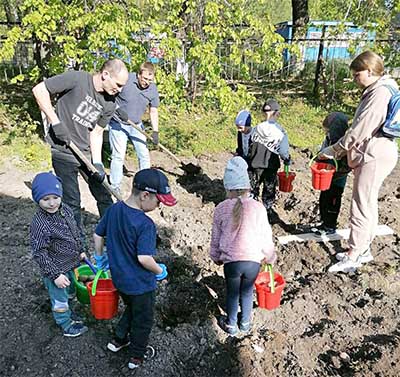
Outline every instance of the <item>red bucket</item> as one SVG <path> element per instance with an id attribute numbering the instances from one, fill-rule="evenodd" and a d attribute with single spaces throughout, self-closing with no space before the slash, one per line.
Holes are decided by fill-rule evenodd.
<path id="1" fill-rule="evenodd" d="M 292 172 L 287 173 L 283 171 L 277 173 L 278 177 L 279 187 L 279 191 L 284 192 L 291 192 L 293 189 L 293 185 L 292 183 L 295 178 L 296 174 Z"/>
<path id="2" fill-rule="evenodd" d="M 257 277 L 255 284 L 257 296 L 258 306 L 264 309 L 271 310 L 275 309 L 279 307 L 282 294 L 285 283 L 283 276 L 276 272 L 273 273 L 275 286 L 274 288 L 274 292 L 272 292 L 270 284 L 271 272 L 260 272 Z"/>
<path id="3" fill-rule="evenodd" d="M 99 279 L 99 272 L 98 272 L 94 281 L 87 284 L 87 288 L 89 295 L 91 307 L 91 311 L 93 315 L 96 319 L 111 319 L 117 315 L 118 311 L 118 303 L 119 297 L 118 292 L 114 286 L 111 279 Z"/>
<path id="4" fill-rule="evenodd" d="M 329 189 L 331 184 L 333 175 L 336 171 L 335 167 L 332 164 L 320 162 L 316 162 L 311 165 L 312 177 L 312 185 L 314 189 L 323 191 Z"/>

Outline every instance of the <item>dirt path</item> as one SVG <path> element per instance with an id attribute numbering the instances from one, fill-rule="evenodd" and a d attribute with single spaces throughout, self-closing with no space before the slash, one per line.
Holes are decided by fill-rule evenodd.
<path id="1" fill-rule="evenodd" d="M 224 282 L 221 269 L 210 262 L 208 255 L 212 215 L 215 204 L 225 198 L 221 178 L 228 154 L 202 157 L 198 162 L 205 173 L 193 179 L 184 176 L 175 164 L 159 152 L 152 152 L 152 161 L 169 175 L 180 205 L 152 215 L 160 228 L 159 261 L 166 263 L 170 271 L 169 280 L 160 284 L 157 298 L 156 323 L 150 340 L 158 352 L 157 357 L 136 372 L 136 376 L 289 376 L 400 376 L 400 316 L 399 301 L 400 279 L 399 264 L 400 204 L 399 167 L 386 181 L 380 196 L 380 222 L 393 228 L 396 235 L 376 238 L 372 248 L 376 260 L 353 275 L 327 274 L 326 269 L 334 260 L 333 255 L 345 246 L 344 242 L 277 245 L 279 261 L 276 268 L 283 274 L 287 282 L 280 309 L 270 311 L 254 308 L 254 331 L 248 336 L 234 338 L 226 337 L 216 325 L 215 317 L 224 306 Z M 133 374 L 127 367 L 128 353 L 111 354 L 105 349 L 115 321 L 95 321 L 87 307 L 75 302 L 76 310 L 87 318 L 89 332 L 76 340 L 63 338 L 53 322 L 46 292 L 41 281 L 38 269 L 29 256 L 28 226 L 35 209 L 24 181 L 31 179 L 35 174 L 17 171 L 9 164 L 1 168 L 0 196 L 1 214 L 0 272 L 2 313 L 0 317 L 0 376 L 129 376 Z M 275 237 L 295 231 L 297 224 L 306 224 L 317 220 L 317 192 L 312 190 L 306 155 L 300 152 L 293 169 L 297 172 L 294 192 L 280 195 L 275 206 L 281 221 L 272 227 Z M 95 203 L 83 185 L 84 220 L 86 232 L 90 236 L 97 221 Z M 347 226 L 351 178 L 346 189 L 340 221 L 341 227 Z M 211 297 L 206 285 L 218 293 L 218 300 Z M 125 180 L 124 189 L 128 194 L 129 180 Z"/>

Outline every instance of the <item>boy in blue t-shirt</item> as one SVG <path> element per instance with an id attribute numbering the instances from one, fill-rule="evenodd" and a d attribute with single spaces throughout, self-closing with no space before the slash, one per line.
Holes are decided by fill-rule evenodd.
<path id="1" fill-rule="evenodd" d="M 161 280 L 167 276 L 166 266 L 162 264 L 157 264 L 153 258 L 156 254 L 156 227 L 152 219 L 145 214 L 157 208 L 160 202 L 168 206 L 176 205 L 176 199 L 172 196 L 167 177 L 161 171 L 154 169 L 145 169 L 136 173 L 133 182 L 132 193 L 127 200 L 116 203 L 110 207 L 96 228 L 94 238 L 97 264 L 100 268 L 109 262 L 113 282 L 126 306 L 125 310 L 115 330 L 115 339 L 108 343 L 107 348 L 115 353 L 130 344 L 131 357 L 127 367 L 134 369 L 140 366 L 143 362 L 146 352 L 151 352 L 154 356 L 154 349 L 147 344 L 153 324 L 156 281 Z M 107 254 L 103 253 L 104 243 L 106 237 Z"/>

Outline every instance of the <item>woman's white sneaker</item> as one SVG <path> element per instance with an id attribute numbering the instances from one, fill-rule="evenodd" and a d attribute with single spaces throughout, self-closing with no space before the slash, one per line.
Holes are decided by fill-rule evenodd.
<path id="1" fill-rule="evenodd" d="M 358 258 L 361 263 L 367 263 L 373 261 L 374 258 L 371 252 L 369 247 L 363 254 L 360 254 Z M 346 252 L 340 252 L 342 253 L 337 253 L 335 256 L 338 261 L 342 261 L 347 254 Z"/>
<path id="2" fill-rule="evenodd" d="M 359 259 L 358 257 L 356 261 L 351 260 L 346 254 L 341 261 L 331 266 L 328 270 L 328 272 L 346 272 L 344 273 L 354 272 L 357 268 L 361 266 L 360 257 Z"/>

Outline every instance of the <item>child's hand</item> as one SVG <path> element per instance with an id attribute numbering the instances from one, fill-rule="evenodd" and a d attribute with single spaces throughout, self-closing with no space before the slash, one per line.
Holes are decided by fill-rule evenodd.
<path id="1" fill-rule="evenodd" d="M 87 256 L 85 252 L 82 252 L 80 255 L 80 259 L 81 261 L 85 259 L 86 258 L 87 260 Z"/>
<path id="2" fill-rule="evenodd" d="M 274 252 L 273 256 L 269 257 L 270 258 L 265 257 L 261 262 L 262 265 L 267 264 L 275 265 L 274 264 L 276 263 L 277 257 L 275 253 Z"/>
<path id="3" fill-rule="evenodd" d="M 104 253 L 101 255 L 94 254 L 94 258 L 96 262 L 97 268 L 104 270 L 104 271 L 109 269 L 109 265 L 108 256 L 106 252 L 102 252 Z"/>
<path id="4" fill-rule="evenodd" d="M 168 273 L 166 265 L 161 263 L 158 263 L 159 268 L 160 266 L 161 271 L 158 275 L 157 273 L 156 276 L 157 281 L 158 281 L 162 280 L 168 276 Z"/>
<path id="5" fill-rule="evenodd" d="M 56 279 L 54 281 L 55 285 L 59 288 L 65 288 L 69 286 L 70 285 L 70 281 L 66 275 L 62 274 L 60 274 L 60 276 Z"/>

